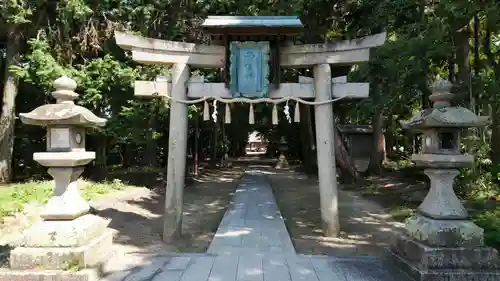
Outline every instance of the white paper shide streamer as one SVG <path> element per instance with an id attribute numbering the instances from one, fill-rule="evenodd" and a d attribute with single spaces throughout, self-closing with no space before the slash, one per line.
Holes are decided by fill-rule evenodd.
<path id="1" fill-rule="evenodd" d="M 212 115 L 213 122 L 216 123 L 217 121 L 217 113 L 218 115 L 217 108 L 217 100 L 214 99 L 213 104 L 214 109 Z"/>
<path id="2" fill-rule="evenodd" d="M 286 118 L 289 123 L 291 123 L 291 118 L 289 108 L 290 110 L 288 103 L 288 101 L 287 101 L 284 108 L 284 113 Z"/>
<path id="3" fill-rule="evenodd" d="M 291 119 L 289 103 L 290 99 L 296 102 L 294 110 L 294 115 L 293 122 L 300 122 L 300 104 L 310 105 L 311 106 L 327 104 L 343 99 L 344 97 L 323 101 L 308 101 L 295 97 L 285 97 L 276 99 L 266 98 L 261 98 L 253 99 L 242 97 L 238 97 L 229 99 L 221 98 L 216 96 L 210 97 L 204 97 L 193 100 L 178 100 L 168 96 L 162 96 L 173 102 L 177 102 L 185 104 L 195 104 L 200 102 L 204 102 L 203 117 L 204 122 L 210 120 L 210 108 L 208 100 L 213 100 L 213 105 L 214 109 L 211 116 L 214 122 L 217 122 L 217 117 L 218 113 L 217 108 L 217 102 L 221 102 L 225 104 L 225 123 L 227 124 L 231 123 L 231 112 L 229 104 L 234 103 L 246 103 L 250 104 L 249 113 L 249 124 L 255 124 L 255 116 L 253 104 L 262 103 L 273 103 L 272 116 L 272 125 L 278 125 L 278 112 L 277 105 L 281 103 L 286 102 L 284 109 L 284 113 L 286 117 L 287 121 L 291 123 Z"/>

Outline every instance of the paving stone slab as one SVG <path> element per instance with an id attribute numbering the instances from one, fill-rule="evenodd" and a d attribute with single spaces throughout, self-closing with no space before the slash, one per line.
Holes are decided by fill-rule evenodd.
<path id="1" fill-rule="evenodd" d="M 76 272 L 65 271 L 59 270 L 41 270 L 37 271 L 27 270 L 6 270 L 2 269 L 0 272 L 0 281 L 99 281 L 99 276 L 98 271 L 94 269 L 87 269 Z"/>
<path id="2" fill-rule="evenodd" d="M 295 251 L 281 214 L 278 207 L 270 185 L 262 176 L 254 175 L 245 175 L 237 187 L 229 208 L 226 213 L 207 252 L 216 254 L 220 252 L 227 254 L 229 248 L 237 246 L 234 253 L 239 253 L 246 248 L 253 253 L 256 249 L 262 252 L 271 252 L 269 245 L 282 247 L 284 252 L 295 253 Z"/>

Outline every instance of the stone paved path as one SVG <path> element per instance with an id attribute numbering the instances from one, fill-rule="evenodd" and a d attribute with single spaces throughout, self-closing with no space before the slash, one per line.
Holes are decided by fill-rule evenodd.
<path id="1" fill-rule="evenodd" d="M 277 205 L 273 194 L 271 188 L 262 175 L 245 175 L 240 181 L 234 197 L 219 227 L 211 244 L 208 249 L 208 253 L 220 255 L 231 255 L 235 256 L 246 255 L 255 255 L 280 254 L 295 255 L 295 250 Z"/>
<path id="2" fill-rule="evenodd" d="M 315 256 L 297 255 L 290 238 L 270 186 L 263 175 L 249 173 L 243 176 L 238 186 L 232 201 L 206 254 L 197 254 L 159 255 L 150 257 L 146 265 L 130 268 L 115 272 L 104 278 L 105 281 L 348 281 L 405 281 L 399 276 L 391 276 L 378 259 L 369 257 L 345 258 L 339 258 L 324 256 Z"/>

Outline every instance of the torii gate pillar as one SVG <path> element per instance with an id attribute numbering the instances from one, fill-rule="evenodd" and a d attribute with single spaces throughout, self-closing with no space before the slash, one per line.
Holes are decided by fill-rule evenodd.
<path id="1" fill-rule="evenodd" d="M 180 237 L 181 233 L 183 206 L 183 193 L 185 181 L 186 157 L 188 125 L 188 108 L 187 104 L 178 102 L 172 102 L 170 106 L 169 139 L 168 146 L 167 179 L 165 199 L 165 205 L 163 235 L 163 240 L 167 242 Z M 179 100 L 187 100 L 187 90 L 186 85 L 190 74 L 189 65 L 182 63 L 175 63 L 172 69 L 172 98 Z"/>
<path id="2" fill-rule="evenodd" d="M 332 237 L 338 237 L 340 233 L 338 210 L 337 174 L 335 161 L 334 138 L 333 108 L 331 103 L 326 103 L 321 105 L 316 105 L 314 109 L 315 113 L 316 137 L 319 187 L 320 197 L 320 205 L 323 231 L 325 236 Z M 315 101 L 319 102 L 331 100 L 332 94 L 332 88 L 331 69 L 329 64 L 319 64 L 314 66 L 313 70 L 314 80 L 314 88 L 316 95 Z"/>

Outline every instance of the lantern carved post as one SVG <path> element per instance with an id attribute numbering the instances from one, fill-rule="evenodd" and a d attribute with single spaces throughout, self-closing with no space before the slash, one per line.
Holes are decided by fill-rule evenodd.
<path id="1" fill-rule="evenodd" d="M 418 209 L 418 213 L 406 220 L 404 231 L 398 235 L 389 250 L 388 259 L 396 264 L 415 280 L 422 281 L 434 281 L 499 280 L 500 276 L 497 250 L 484 246 L 484 237 L 483 230 L 471 221 L 465 208 L 453 190 L 454 178 L 460 173 L 457 169 L 472 166 L 474 156 L 460 153 L 460 130 L 465 128 L 482 126 L 486 124 L 488 117 L 478 116 L 464 107 L 455 107 L 450 104 L 453 95 L 451 91 L 452 84 L 445 80 L 439 80 L 431 87 L 432 93 L 430 99 L 433 103 L 433 107 L 422 111 L 416 115 L 410 120 L 401 122 L 403 128 L 416 130 L 422 133 L 422 146 L 421 153 L 412 155 L 412 160 L 418 167 L 422 167 L 430 180 L 430 190 Z"/>
<path id="2" fill-rule="evenodd" d="M 10 270 L 0 272 L 0 280 L 39 280 L 47 278 L 55 280 L 98 280 L 97 266 L 110 257 L 113 235 L 113 231 L 108 228 L 109 221 L 89 213 L 90 205 L 80 195 L 77 181 L 84 169 L 85 165 L 95 159 L 95 152 L 85 151 L 85 127 L 92 127 L 105 126 L 106 120 L 96 116 L 89 110 L 72 102 L 79 96 L 74 91 L 77 86 L 76 82 L 65 76 L 54 81 L 55 91 L 51 94 L 58 101 L 54 104 L 47 104 L 39 107 L 28 113 L 20 114 L 21 121 L 25 124 L 42 126 L 47 128 L 47 151 L 34 153 L 34 160 L 43 166 L 48 167 L 48 173 L 53 177 L 55 188 L 52 196 L 44 207 L 41 217 L 45 220 L 34 225 L 23 233 L 23 238 L 20 246 L 10 252 Z M 79 269 L 76 273 L 66 270 L 75 267 Z"/>

